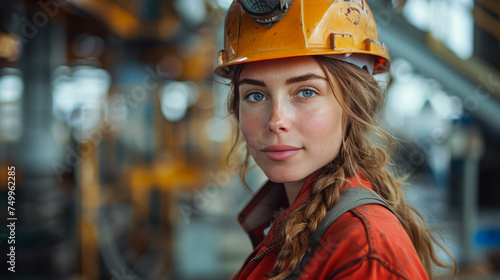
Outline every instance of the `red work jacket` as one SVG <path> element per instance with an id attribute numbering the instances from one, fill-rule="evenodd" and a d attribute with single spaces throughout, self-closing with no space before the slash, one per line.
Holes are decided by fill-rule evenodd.
<path id="1" fill-rule="evenodd" d="M 302 272 L 299 280 L 344 279 L 413 279 L 429 279 L 407 234 L 398 220 L 389 210 L 382 206 L 371 204 L 354 208 L 341 216 L 331 225 L 323 237 L 312 258 Z M 239 215 L 239 221 L 244 230 L 248 233 L 255 249 L 232 279 L 261 280 L 267 279 L 264 274 L 270 272 L 275 264 L 279 246 L 273 247 L 273 231 L 268 229 L 274 215 L 279 211 L 285 209 L 282 215 L 287 213 L 309 199 L 311 195 L 311 190 L 310 186 L 311 176 L 304 185 L 293 204 L 289 208 L 283 184 L 268 182 L 264 185 Z M 363 176 L 361 182 L 354 178 L 348 178 L 348 183 L 345 187 L 357 186 L 372 189 L 371 185 Z"/>

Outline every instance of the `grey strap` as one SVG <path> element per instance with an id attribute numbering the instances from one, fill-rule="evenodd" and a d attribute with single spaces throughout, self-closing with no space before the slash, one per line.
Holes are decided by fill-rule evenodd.
<path id="1" fill-rule="evenodd" d="M 302 271 L 314 254 L 323 236 L 330 226 L 336 220 L 342 215 L 352 209 L 362 205 L 371 204 L 376 204 L 384 206 L 392 212 L 391 208 L 374 192 L 368 189 L 359 187 L 350 187 L 341 192 L 339 199 L 332 209 L 326 212 L 325 218 L 319 223 L 314 233 L 309 237 L 309 246 L 310 250 L 306 253 L 299 264 L 291 275 L 285 279 L 292 280 L 298 279 Z"/>

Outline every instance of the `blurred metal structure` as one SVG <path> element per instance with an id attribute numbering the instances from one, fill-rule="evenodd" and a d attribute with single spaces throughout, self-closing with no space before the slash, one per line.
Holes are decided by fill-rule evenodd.
<path id="1" fill-rule="evenodd" d="M 176 210 L 174 197 L 179 188 L 194 188 L 207 180 L 208 175 L 201 174 L 201 168 L 218 158 L 203 141 L 204 135 L 198 135 L 198 140 L 189 138 L 195 130 L 203 131 L 211 113 L 210 86 L 202 85 L 212 74 L 215 47 L 213 18 L 206 16 L 195 22 L 185 15 L 190 11 L 180 1 L 100 1 L 88 0 L 60 1 L 56 0 L 38 1 L 0 1 L 0 51 L 1 67 L 18 67 L 22 74 L 24 89 L 22 100 L 22 136 L 21 141 L 3 145 L 1 166 L 14 162 L 22 175 L 19 202 L 23 207 L 23 226 L 18 228 L 19 239 L 24 238 L 24 231 L 39 231 L 46 239 L 32 259 L 22 259 L 32 253 L 33 244 L 18 245 L 20 266 L 30 267 L 39 279 L 69 279 L 80 262 L 80 275 L 87 279 L 117 277 L 124 272 L 158 279 L 173 274 L 173 230 L 176 221 L 171 217 Z M 117 167 L 124 161 L 119 154 L 110 154 L 102 145 L 120 147 L 120 130 L 108 130 L 105 126 L 106 114 L 115 119 L 117 112 L 133 112 L 140 107 L 150 120 L 143 123 L 150 132 L 151 145 L 139 161 L 125 169 L 131 172 L 122 179 L 118 178 L 123 175 Z M 121 78 L 119 66 L 136 60 L 144 65 L 135 75 L 139 85 L 117 94 L 118 98 L 107 101 L 126 100 L 119 109 L 101 103 L 108 99 L 91 101 L 93 94 L 87 94 L 81 89 L 68 87 L 73 81 L 100 82 L 92 77 L 97 70 L 109 71 L 115 80 L 112 90 L 117 91 L 130 77 Z M 176 124 L 165 119 L 160 112 L 159 90 L 168 82 L 173 80 L 188 81 L 201 84 L 191 103 L 199 99 L 202 107 L 191 109 L 186 113 L 189 119 Z M 69 90 L 59 98 L 68 98 L 73 94 L 86 94 L 76 100 L 63 119 L 55 120 L 53 112 L 63 116 L 53 101 L 55 86 L 59 90 Z M 128 201 L 130 230 L 121 224 L 105 222 L 117 215 L 108 209 L 121 208 Z M 138 266 L 130 270 L 126 267 L 140 259 L 157 262 L 157 271 L 149 271 L 149 267 Z M 160 250 L 157 257 L 143 255 L 148 247 Z M 137 237 L 132 244 L 117 238 L 128 232 L 130 237 Z M 197 7 L 208 10 L 219 9 L 200 0 Z M 65 99 L 58 102 L 66 107 L 71 100 Z M 48 262 L 43 270 L 33 268 L 42 264 Z M 73 76 L 78 72 L 86 71 L 86 76 Z M 162 222 L 150 218 L 160 214 Z M 13 147 L 17 153 L 8 152 L 7 146 Z M 126 121 L 126 116 L 118 115 L 120 122 Z M 71 203 L 79 206 L 67 211 Z M 120 201 L 112 197 L 117 195 L 122 196 Z M 110 121 L 109 126 L 121 125 Z M 69 130 L 68 135 L 57 134 Z M 150 243 L 145 247 L 139 241 Z"/>
<path id="2" fill-rule="evenodd" d="M 486 99 L 478 99 L 477 107 L 481 110 L 474 110 L 473 114 L 500 132 L 500 101 L 500 90 L 496 82 L 500 80 L 498 69 L 493 69 L 477 58 L 465 62 L 456 57 L 439 42 L 411 25 L 381 1 L 369 1 L 375 17 L 384 26 L 380 30 L 380 37 L 389 47 L 391 57 L 403 57 L 415 67 L 416 71 L 426 76 L 436 78 L 448 90 L 464 100 L 480 91 L 488 91 L 496 100 Z"/>

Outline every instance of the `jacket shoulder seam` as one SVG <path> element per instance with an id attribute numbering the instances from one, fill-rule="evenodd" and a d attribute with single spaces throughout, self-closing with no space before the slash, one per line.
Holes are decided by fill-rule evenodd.
<path id="1" fill-rule="evenodd" d="M 333 273 L 328 279 L 333 280 L 337 275 L 346 270 L 356 265 L 366 261 L 374 261 L 378 263 L 386 270 L 395 276 L 396 276 L 403 280 L 409 280 L 409 278 L 404 276 L 403 274 L 398 271 L 396 271 L 390 267 L 387 266 L 381 259 L 377 257 L 370 256 L 368 257 L 364 257 L 357 260 L 353 262 L 351 262 L 347 264 L 335 271 Z"/>
<path id="2" fill-rule="evenodd" d="M 359 207 L 360 208 L 365 206 L 360 206 L 350 210 L 353 214 L 353 215 L 361 220 L 365 228 L 365 232 L 369 247 L 369 250 L 367 254 L 367 259 L 374 259 L 381 263 L 385 268 L 394 273 L 398 275 L 404 275 L 404 273 L 395 267 L 389 264 L 391 263 L 381 259 L 378 253 L 378 249 L 376 245 L 374 233 L 369 220 L 363 213 L 359 211 Z M 385 209 L 388 211 L 390 210 Z M 404 276 L 399 276 L 402 277 Z"/>

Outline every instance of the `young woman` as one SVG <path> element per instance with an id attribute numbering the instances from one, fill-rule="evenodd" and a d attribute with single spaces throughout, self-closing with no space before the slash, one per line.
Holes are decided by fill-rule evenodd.
<path id="1" fill-rule="evenodd" d="M 391 137 L 377 124 L 377 116 L 384 102 L 384 94 L 371 74 L 387 72 L 390 63 L 386 47 L 379 41 L 374 20 L 366 3 L 362 0 L 329 1 L 316 0 L 274 1 L 233 1 L 226 18 L 225 31 L 225 49 L 219 53 L 219 65 L 215 73 L 232 81 L 232 92 L 228 101 L 228 110 L 236 119 L 240 128 L 235 147 L 241 134 L 246 143 L 247 155 L 241 171 L 246 174 L 250 155 L 269 179 L 239 215 L 239 222 L 248 233 L 255 249 L 232 279 L 429 279 L 433 265 L 448 267 L 436 257 L 431 231 L 418 213 L 405 202 L 400 180 L 395 178 L 387 168 Z M 367 204 L 352 208 L 329 224 L 324 222 L 350 189 L 367 189 L 386 204 Z M 324 227 L 323 232 L 317 237 L 317 230 Z"/>

